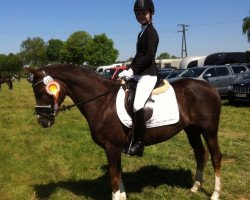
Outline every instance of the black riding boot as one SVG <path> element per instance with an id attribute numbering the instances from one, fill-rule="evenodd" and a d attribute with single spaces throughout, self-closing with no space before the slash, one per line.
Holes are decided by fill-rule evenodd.
<path id="1" fill-rule="evenodd" d="M 145 120 L 144 117 L 144 113 L 143 109 L 140 109 L 140 110 L 134 113 L 134 118 L 133 123 L 134 129 L 133 136 L 134 138 L 131 147 L 127 149 L 125 153 L 128 155 L 133 156 L 135 155 L 140 157 L 143 155 L 144 147 L 144 135 L 146 128 Z"/>

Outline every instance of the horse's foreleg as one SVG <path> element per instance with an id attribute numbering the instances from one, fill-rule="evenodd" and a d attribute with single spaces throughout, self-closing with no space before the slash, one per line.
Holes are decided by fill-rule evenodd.
<path id="1" fill-rule="evenodd" d="M 190 191 L 195 193 L 201 187 L 203 179 L 204 170 L 207 160 L 207 153 L 202 142 L 200 133 L 198 129 L 197 130 L 194 128 L 189 128 L 184 130 L 186 131 L 189 141 L 189 142 L 193 149 L 195 155 L 196 163 L 197 163 L 195 177 L 195 181 Z"/>
<path id="2" fill-rule="evenodd" d="M 215 177 L 214 190 L 214 191 L 210 199 L 213 200 L 218 200 L 219 198 L 221 187 L 221 161 L 222 155 L 219 148 L 217 135 L 217 131 L 215 132 L 216 131 L 212 132 L 206 136 L 204 137 L 208 146 L 211 156 L 212 164 L 214 168 Z"/>
<path id="3" fill-rule="evenodd" d="M 112 191 L 112 200 L 126 200 L 126 195 L 123 183 L 122 184 L 121 173 L 121 149 L 115 146 L 109 144 L 105 146 L 105 151 L 108 159 L 109 171 L 110 180 Z"/>

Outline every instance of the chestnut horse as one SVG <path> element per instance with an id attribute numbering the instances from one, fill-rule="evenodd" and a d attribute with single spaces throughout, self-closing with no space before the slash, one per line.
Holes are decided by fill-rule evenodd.
<path id="1" fill-rule="evenodd" d="M 121 154 L 123 146 L 129 143 L 131 130 L 123 125 L 119 119 L 116 110 L 116 96 L 121 84 L 107 79 L 90 70 L 70 65 L 65 64 L 63 65 L 57 65 L 49 66 L 35 70 L 36 69 L 28 69 L 28 71 L 34 75 L 33 85 L 33 89 L 36 101 L 36 110 L 38 123 L 45 128 L 53 125 L 55 121 L 55 116 L 58 110 L 56 105 L 60 106 L 67 94 L 71 98 L 80 111 L 85 117 L 88 123 L 94 142 L 104 149 L 107 157 L 111 188 L 112 188 L 112 200 L 126 200 L 126 195 L 122 181 L 121 175 Z M 218 130 L 221 107 L 221 101 L 216 89 L 212 86 L 205 82 L 189 79 L 183 79 L 172 83 L 176 95 L 180 113 L 180 119 L 176 124 L 165 126 L 147 129 L 145 135 L 145 141 L 146 145 L 153 145 L 167 140 L 183 130 L 186 132 L 189 142 L 193 149 L 197 165 L 194 183 L 191 192 L 196 192 L 201 187 L 204 169 L 208 156 L 201 139 L 201 134 L 205 140 L 210 153 L 215 175 L 214 190 L 211 199 L 218 200 L 221 187 L 221 154 L 218 143 Z M 58 98 L 54 98 L 46 92 L 46 85 L 43 80 L 48 75 L 61 86 Z"/>

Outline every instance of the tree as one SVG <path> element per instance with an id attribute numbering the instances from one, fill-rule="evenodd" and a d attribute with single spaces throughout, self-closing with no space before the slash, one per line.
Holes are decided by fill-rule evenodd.
<path id="1" fill-rule="evenodd" d="M 79 32 L 74 32 L 66 41 L 60 53 L 60 60 L 65 62 L 68 63 L 76 64 L 81 65 L 86 61 L 86 59 L 88 52 L 88 47 L 90 43 L 92 40 L 91 36 L 86 32 L 84 31 L 77 31 Z"/>
<path id="2" fill-rule="evenodd" d="M 169 59 L 170 57 L 170 55 L 166 52 L 162 53 L 156 58 L 159 59 Z"/>
<path id="3" fill-rule="evenodd" d="M 20 72 L 22 69 L 23 64 L 19 57 L 18 56 L 13 54 L 14 53 L 11 53 L 7 56 L 6 61 L 6 71 L 8 74 L 12 74 L 12 75 L 17 73 L 21 73 Z"/>
<path id="4" fill-rule="evenodd" d="M 243 19 L 243 23 L 242 28 L 243 34 L 247 34 L 246 35 L 249 43 L 250 41 L 250 17 L 247 17 Z"/>
<path id="5" fill-rule="evenodd" d="M 0 54 L 0 75 L 6 75 L 15 74 L 19 73 L 22 69 L 23 64 L 19 56 L 15 55 L 12 53 L 11 53 L 7 56 L 3 54 Z"/>
<path id="6" fill-rule="evenodd" d="M 7 56 L 4 54 L 0 54 L 0 75 L 4 73 L 6 70 L 6 62 Z"/>
<path id="7" fill-rule="evenodd" d="M 20 52 L 23 59 L 23 63 L 26 64 L 33 65 L 39 67 L 43 66 L 46 62 L 46 47 L 45 43 L 42 38 L 38 37 L 34 37 L 36 38 L 29 38 L 22 42 L 21 45 L 21 50 Z"/>
<path id="8" fill-rule="evenodd" d="M 163 53 L 162 53 L 155 59 L 175 59 L 178 57 L 173 55 L 169 56 L 171 55 L 166 52 Z"/>
<path id="9" fill-rule="evenodd" d="M 173 59 L 177 59 L 178 57 L 174 55 L 170 55 L 172 56 L 169 58 Z"/>
<path id="10" fill-rule="evenodd" d="M 104 33 L 100 35 L 95 35 L 92 42 L 90 44 L 88 48 L 89 50 L 87 60 L 88 64 L 94 66 L 107 65 L 111 64 L 115 62 L 119 54 L 118 50 L 114 48 L 114 44 L 112 40 L 107 37 Z"/>
<path id="11" fill-rule="evenodd" d="M 50 39 L 48 42 L 46 50 L 46 57 L 48 62 L 53 63 L 59 63 L 60 61 L 60 52 L 62 49 L 64 44 L 63 41 L 62 41 L 58 39 Z"/>

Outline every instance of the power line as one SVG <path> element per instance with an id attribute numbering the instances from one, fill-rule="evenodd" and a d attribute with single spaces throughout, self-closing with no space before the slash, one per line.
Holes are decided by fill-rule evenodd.
<path id="1" fill-rule="evenodd" d="M 183 53 L 185 53 L 185 57 L 187 57 L 187 52 L 186 37 L 186 31 L 188 30 L 187 27 L 191 26 L 189 25 L 181 24 L 177 25 L 183 29 L 177 32 L 182 32 L 182 45 L 181 58 L 183 58 Z"/>

